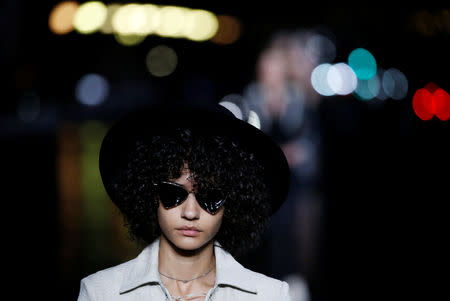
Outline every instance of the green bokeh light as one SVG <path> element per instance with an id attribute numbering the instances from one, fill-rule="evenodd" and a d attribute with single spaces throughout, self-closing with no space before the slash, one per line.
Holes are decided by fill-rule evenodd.
<path id="1" fill-rule="evenodd" d="M 358 79 L 363 80 L 368 80 L 372 78 L 376 74 L 377 70 L 377 64 L 375 59 L 373 55 L 367 50 L 363 48 L 358 48 L 353 50 L 350 54 L 348 58 L 348 64 L 354 71 Z"/>

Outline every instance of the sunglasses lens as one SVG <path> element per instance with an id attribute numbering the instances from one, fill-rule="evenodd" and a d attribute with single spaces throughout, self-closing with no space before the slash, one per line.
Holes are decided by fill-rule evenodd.
<path id="1" fill-rule="evenodd" d="M 218 212 L 220 208 L 224 205 L 226 199 L 220 190 L 212 190 L 205 193 L 199 194 L 196 196 L 198 202 L 203 209 L 212 214 L 214 214 Z"/>
<path id="2" fill-rule="evenodd" d="M 166 209 L 178 206 L 186 199 L 188 195 L 187 191 L 182 188 L 175 185 L 170 184 L 166 183 L 160 183 L 158 186 L 158 192 L 161 202 Z"/>

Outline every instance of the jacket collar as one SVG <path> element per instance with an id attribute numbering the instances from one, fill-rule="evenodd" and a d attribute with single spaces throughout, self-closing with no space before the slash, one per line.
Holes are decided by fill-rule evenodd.
<path id="1" fill-rule="evenodd" d="M 158 237 L 155 241 L 146 247 L 135 259 L 131 261 L 128 269 L 125 273 L 119 293 L 125 293 L 145 284 L 156 284 L 163 285 L 158 270 L 158 259 L 160 238 Z M 253 273 L 245 268 L 233 258 L 231 254 L 224 250 L 218 241 L 214 241 L 214 249 L 216 261 L 216 281 L 215 286 L 228 286 L 252 293 L 257 293 L 255 282 L 252 278 Z"/>

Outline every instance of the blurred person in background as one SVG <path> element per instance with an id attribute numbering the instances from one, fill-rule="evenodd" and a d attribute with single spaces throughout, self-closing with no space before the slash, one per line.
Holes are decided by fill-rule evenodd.
<path id="1" fill-rule="evenodd" d="M 321 62 L 324 52 L 323 41 L 327 38 L 312 30 L 299 29 L 280 31 L 273 35 L 268 44 L 262 51 L 257 61 L 256 72 L 256 80 L 248 85 L 243 94 L 243 103 L 247 110 L 255 112 L 258 117 L 260 129 L 278 141 L 289 162 L 291 188 L 285 206 L 273 217 L 267 237 L 269 248 L 270 273 L 280 278 L 312 281 L 317 271 L 317 260 L 318 260 L 322 206 L 323 199 L 320 188 L 321 172 L 321 137 L 319 109 L 321 97 L 312 87 L 310 79 L 313 69 Z M 308 292 L 302 292 L 298 300 L 308 300 Z M 304 287 L 300 282 L 299 286 Z"/>
<path id="2" fill-rule="evenodd" d="M 209 107 L 193 105 L 159 105 L 131 113 L 111 127 L 102 142 L 99 159 L 100 173 L 107 193 L 123 215 L 132 238 L 144 243 L 146 247 L 136 258 L 119 265 L 92 274 L 82 279 L 78 300 L 179 300 L 290 300 L 288 283 L 248 270 L 234 259 L 258 246 L 270 218 L 283 204 L 289 188 L 289 167 L 283 152 L 274 140 L 251 125 L 234 117 L 231 112 L 219 105 Z"/>

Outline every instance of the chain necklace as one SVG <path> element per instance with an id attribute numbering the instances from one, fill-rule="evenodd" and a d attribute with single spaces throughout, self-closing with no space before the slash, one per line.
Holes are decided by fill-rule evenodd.
<path id="1" fill-rule="evenodd" d="M 185 283 L 198 279 L 204 277 L 212 271 L 215 267 L 214 265 L 210 270 L 205 273 L 204 273 L 199 276 L 192 279 L 184 280 L 175 278 L 164 274 L 159 271 L 159 274 L 170 279 L 171 279 Z"/>
<path id="2" fill-rule="evenodd" d="M 207 295 L 206 293 L 201 293 L 203 294 L 189 294 L 181 296 L 173 297 L 172 296 L 173 300 L 178 301 L 187 301 L 189 299 L 201 297 L 203 297 Z"/>

